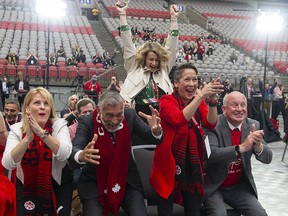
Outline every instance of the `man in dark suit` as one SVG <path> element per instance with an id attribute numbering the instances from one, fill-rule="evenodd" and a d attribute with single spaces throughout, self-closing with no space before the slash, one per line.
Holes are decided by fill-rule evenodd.
<path id="1" fill-rule="evenodd" d="M 254 154 L 256 159 L 262 163 L 269 164 L 272 159 L 272 153 L 266 144 L 263 139 L 263 130 L 259 130 L 259 122 L 251 119 L 247 118 L 247 101 L 245 97 L 242 93 L 234 91 L 225 96 L 223 102 L 223 114 L 219 116 L 215 129 L 207 132 L 208 137 L 211 149 L 211 153 L 205 164 L 204 169 L 205 173 L 204 180 L 205 184 L 204 189 L 205 193 L 204 198 L 204 204 L 208 215 L 219 216 L 226 216 L 227 214 L 224 203 L 226 203 L 245 216 L 266 216 L 267 214 L 265 210 L 258 201 L 256 185 L 253 178 L 251 167 L 251 158 Z"/>
<path id="2" fill-rule="evenodd" d="M 159 124 L 160 120 L 158 111 L 151 107 L 152 116 L 142 113 L 138 113 L 141 117 L 147 119 L 148 125 L 137 115 L 134 109 L 124 109 L 124 101 L 117 91 L 106 91 L 100 98 L 98 105 L 93 114 L 86 116 L 81 116 L 78 120 L 78 125 L 75 137 L 73 140 L 73 149 L 71 157 L 79 164 L 85 164 L 82 169 L 78 184 L 78 191 L 83 207 L 84 216 L 96 215 L 100 215 L 108 213 L 117 213 L 121 206 L 128 215 L 133 215 L 146 216 L 147 212 L 142 192 L 142 185 L 136 165 L 132 158 L 130 149 L 133 136 L 136 135 L 140 136 L 149 143 L 160 143 L 162 140 L 162 130 Z"/>

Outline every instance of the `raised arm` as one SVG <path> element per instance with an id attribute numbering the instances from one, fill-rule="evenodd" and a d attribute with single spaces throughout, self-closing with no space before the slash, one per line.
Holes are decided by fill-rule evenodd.
<path id="1" fill-rule="evenodd" d="M 168 52 L 169 53 L 168 72 L 168 74 L 174 65 L 176 60 L 176 56 L 178 40 L 179 31 L 178 30 L 178 26 L 177 19 L 178 21 L 179 11 L 178 6 L 173 4 L 170 8 L 171 19 L 170 32 L 168 35 L 167 41 L 165 44 L 165 48 Z"/>
<path id="2" fill-rule="evenodd" d="M 134 58 L 132 58 L 136 53 L 136 49 L 133 43 L 132 38 L 132 34 L 127 21 L 126 12 L 128 7 L 128 3 L 127 2 L 123 3 L 126 5 L 124 7 L 120 6 L 121 1 L 117 1 L 115 5 L 115 6 L 119 13 L 120 22 L 120 26 L 121 36 L 123 44 L 124 52 L 124 66 L 127 74 L 134 63 Z"/>

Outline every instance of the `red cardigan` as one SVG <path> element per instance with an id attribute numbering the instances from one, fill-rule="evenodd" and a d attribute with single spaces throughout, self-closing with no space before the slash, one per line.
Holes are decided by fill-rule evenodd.
<path id="1" fill-rule="evenodd" d="M 176 164 L 173 156 L 172 149 L 172 143 L 176 132 L 179 127 L 187 127 L 188 123 L 183 114 L 183 110 L 180 110 L 177 99 L 172 95 L 163 95 L 160 100 L 160 110 L 161 124 L 163 129 L 164 135 L 164 139 L 162 143 L 158 145 L 155 151 L 153 160 L 152 169 L 150 175 L 150 183 L 157 193 L 162 197 L 167 199 L 174 189 L 175 181 Z M 198 108 L 200 120 L 205 127 L 211 129 L 215 127 L 217 122 L 212 125 L 207 120 L 208 111 L 208 107 L 203 99 Z M 196 134 L 193 138 L 196 143 Z M 194 118 L 197 119 L 195 115 L 194 113 Z"/>

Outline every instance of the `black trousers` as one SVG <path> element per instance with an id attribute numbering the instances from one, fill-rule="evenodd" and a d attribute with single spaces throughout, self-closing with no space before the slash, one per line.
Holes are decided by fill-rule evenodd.
<path id="1" fill-rule="evenodd" d="M 185 216 L 200 216 L 200 207 L 202 203 L 202 198 L 195 190 L 194 193 L 184 191 L 180 191 L 183 199 L 183 203 L 185 214 Z M 158 216 L 171 216 L 174 214 L 173 213 L 174 193 L 172 192 L 168 198 L 169 199 L 166 199 L 162 197 L 157 194 L 157 202 L 158 212 Z"/>
<path id="2" fill-rule="evenodd" d="M 142 193 L 136 190 L 131 187 L 127 186 L 126 189 L 124 200 L 121 206 L 127 215 L 134 216 L 147 216 L 147 211 Z M 96 197 L 92 199 L 81 199 L 81 202 L 83 206 L 83 216 L 101 216 L 103 211 L 102 207 L 98 201 Z"/>
<path id="3" fill-rule="evenodd" d="M 288 133 L 288 117 L 287 112 L 285 108 L 285 99 L 283 98 L 284 99 L 280 99 L 276 101 L 273 101 L 272 104 L 272 118 L 276 120 L 277 120 L 278 117 L 280 113 L 281 112 L 283 119 L 284 127 L 284 131 L 287 135 Z"/>

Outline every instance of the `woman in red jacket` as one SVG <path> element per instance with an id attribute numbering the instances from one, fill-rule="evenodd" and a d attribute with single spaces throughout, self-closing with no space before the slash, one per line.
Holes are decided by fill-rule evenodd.
<path id="1" fill-rule="evenodd" d="M 182 196 L 185 215 L 200 215 L 200 208 L 204 191 L 203 176 L 204 144 L 204 133 L 200 125 L 210 128 L 214 128 L 217 121 L 217 99 L 215 96 L 223 91 L 223 87 L 220 83 L 220 79 L 218 78 L 207 84 L 200 90 L 198 86 L 197 68 L 188 63 L 184 63 L 177 68 L 174 74 L 174 89 L 173 94 L 162 96 L 160 100 L 160 110 L 161 124 L 165 135 L 163 143 L 157 147 L 154 156 L 153 164 L 150 178 L 150 182 L 157 192 L 158 214 L 160 216 L 173 214 L 173 202 L 176 197 L 175 191 L 180 191 Z M 209 102 L 209 107 L 204 101 Z"/>
<path id="2" fill-rule="evenodd" d="M 16 215 L 16 192 L 15 187 L 6 176 L 4 172 L 4 168 L 2 164 L 0 162 L 0 215 L 10 215 L 12 216 Z M 5 148 L 7 137 L 7 132 L 3 117 L 1 111 L 0 114 L 0 161 L 2 161 L 3 153 Z"/>

